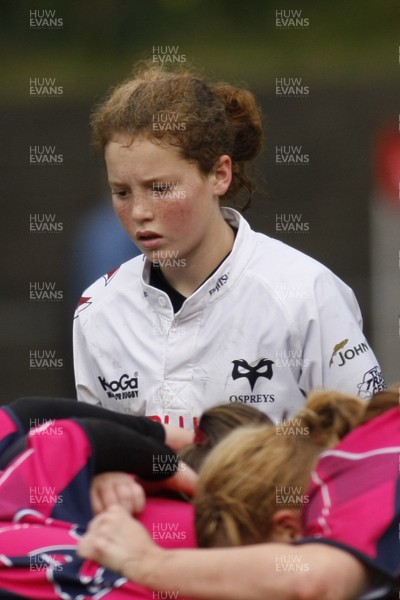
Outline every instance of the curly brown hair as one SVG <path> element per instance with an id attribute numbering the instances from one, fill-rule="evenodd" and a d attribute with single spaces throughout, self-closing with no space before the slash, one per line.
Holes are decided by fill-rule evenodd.
<path id="1" fill-rule="evenodd" d="M 261 113 L 252 92 L 224 83 L 208 84 L 204 79 L 188 70 L 170 71 L 162 67 L 146 65 L 134 72 L 132 76 L 112 90 L 106 99 L 94 108 L 91 119 L 94 146 L 102 152 L 115 134 L 129 134 L 133 138 L 140 135 L 178 147 L 183 158 L 196 163 L 203 174 L 208 175 L 221 155 L 229 155 L 232 160 L 232 182 L 223 197 L 232 200 L 243 187 L 247 192 L 247 199 L 240 209 L 244 210 L 250 206 L 255 187 L 245 167 L 260 153 L 262 145 L 262 124 Z"/>

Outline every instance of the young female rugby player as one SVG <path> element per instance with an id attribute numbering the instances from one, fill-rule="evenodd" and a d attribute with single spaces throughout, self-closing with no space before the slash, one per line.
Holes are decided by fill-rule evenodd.
<path id="1" fill-rule="evenodd" d="M 323 265 L 280 242 L 254 231 L 236 209 L 220 207 L 246 190 L 250 202 L 254 187 L 247 170 L 261 149 L 262 133 L 261 115 L 251 92 L 223 83 L 210 83 L 189 71 L 170 72 L 153 66 L 140 70 L 112 91 L 108 98 L 93 111 L 92 124 L 94 140 L 105 159 L 114 208 L 124 228 L 143 253 L 104 276 L 85 291 L 76 312 L 74 331 L 74 359 L 78 399 L 123 413 L 150 416 L 162 422 L 193 429 L 201 412 L 219 403 L 245 403 L 256 407 L 278 421 L 303 406 L 306 393 L 315 388 L 339 389 L 367 399 L 384 386 L 379 366 L 362 332 L 360 312 L 352 291 Z"/>

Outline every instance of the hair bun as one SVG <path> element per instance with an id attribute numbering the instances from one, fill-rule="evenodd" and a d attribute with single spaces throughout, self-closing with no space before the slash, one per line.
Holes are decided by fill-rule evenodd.
<path id="1" fill-rule="evenodd" d="M 233 160 L 240 162 L 254 159 L 260 151 L 262 146 L 262 124 L 261 113 L 257 105 L 254 95 L 250 92 L 244 89 L 237 88 L 225 83 L 215 84 L 212 90 L 221 99 L 225 106 L 226 113 L 231 123 L 234 135 L 234 144 L 232 156 Z"/>
<path id="2" fill-rule="evenodd" d="M 304 411 L 300 411 L 301 418 L 304 423 L 309 429 L 311 438 L 318 443 L 330 444 L 335 443 L 346 435 L 355 427 L 359 424 L 365 412 L 365 404 L 357 398 L 350 395 L 343 394 L 335 391 L 321 391 L 311 393 L 307 401 Z"/>

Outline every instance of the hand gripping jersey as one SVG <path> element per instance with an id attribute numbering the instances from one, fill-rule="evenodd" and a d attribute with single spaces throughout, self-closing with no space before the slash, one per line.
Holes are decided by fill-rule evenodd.
<path id="1" fill-rule="evenodd" d="M 76 546 L 92 515 L 89 497 L 89 489 L 92 473 L 92 448 L 85 430 L 77 420 L 58 420 L 33 429 L 28 436 L 26 449 L 19 454 L 0 475 L 0 598 L 10 599 L 10 593 L 19 597 L 41 600 L 81 600 L 85 599 L 124 600 L 153 600 L 163 596 L 137 585 L 91 561 L 82 559 L 75 553 Z M 146 507 L 139 519 L 157 543 L 167 548 L 195 547 L 192 505 L 183 502 L 160 498 L 148 498 Z M 8 411 L 0 408 L 0 444 L 4 451 L 24 433 Z"/>
<path id="2" fill-rule="evenodd" d="M 74 361 L 78 399 L 117 411 L 154 417 L 166 423 L 192 428 L 203 411 L 217 404 L 242 402 L 254 405 L 277 421 L 296 412 L 304 403 L 304 396 L 314 388 L 331 388 L 351 393 L 365 399 L 384 387 L 379 365 L 362 332 L 362 321 L 358 305 L 351 290 L 329 270 L 313 259 L 278 241 L 251 230 L 247 222 L 233 209 L 223 209 L 225 220 L 238 230 L 232 252 L 217 269 L 183 304 L 175 315 L 167 293 L 149 285 L 150 262 L 142 256 L 133 259 L 97 281 L 84 293 L 76 312 L 74 324 Z"/>
<path id="3" fill-rule="evenodd" d="M 311 477 L 311 483 L 303 504 L 303 516 L 306 539 L 300 543 L 315 542 L 328 543 L 348 551 L 388 580 L 397 581 L 400 586 L 400 560 L 399 537 L 400 511 L 400 408 L 396 407 L 358 427 L 343 439 L 336 447 L 321 454 L 316 468 Z M 368 598 L 381 597 L 368 594 Z"/>

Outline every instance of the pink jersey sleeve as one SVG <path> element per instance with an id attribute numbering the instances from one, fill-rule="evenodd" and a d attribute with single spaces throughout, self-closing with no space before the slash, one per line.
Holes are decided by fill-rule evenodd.
<path id="1" fill-rule="evenodd" d="M 79 423 L 73 420 L 48 421 L 42 426 L 32 429 L 27 437 L 26 449 L 17 456 L 0 475 L 0 520 L 10 521 L 20 509 L 29 509 L 47 517 L 49 516 L 84 525 L 91 517 L 88 488 L 92 472 L 90 459 L 92 452 L 90 444 L 85 431 Z"/>
<path id="2" fill-rule="evenodd" d="M 2 407 L 0 410 L 0 457 L 10 446 L 10 445 L 20 437 L 24 435 L 24 432 L 17 419 L 13 412 L 6 407 Z"/>
<path id="3" fill-rule="evenodd" d="M 303 507 L 303 517 L 306 537 L 343 546 L 372 566 L 394 578 L 399 577 L 400 569 L 399 535 L 400 505 L 400 407 L 388 411 L 351 432 L 337 447 L 322 454 L 311 478 L 311 484 L 307 494 L 308 502 Z"/>

